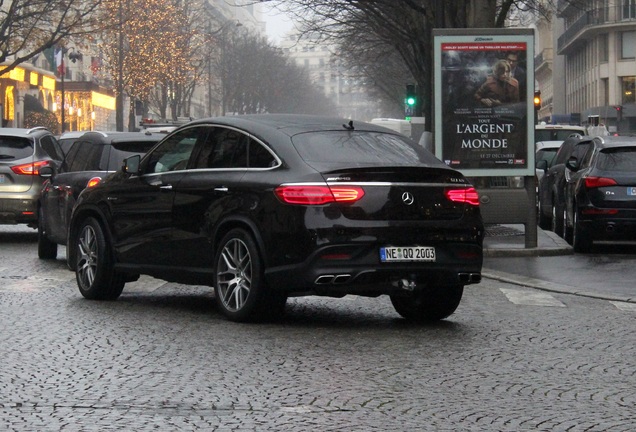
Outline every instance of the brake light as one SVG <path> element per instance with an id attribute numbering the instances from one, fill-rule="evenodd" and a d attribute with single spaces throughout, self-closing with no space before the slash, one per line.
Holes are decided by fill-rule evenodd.
<path id="1" fill-rule="evenodd" d="M 468 187 L 470 188 L 456 189 L 447 189 L 445 192 L 446 197 L 453 202 L 457 202 L 466 203 L 470 205 L 479 206 L 479 198 L 478 193 L 474 187 Z"/>
<path id="2" fill-rule="evenodd" d="M 619 213 L 619 209 L 605 209 L 595 208 L 591 208 L 589 209 L 582 209 L 581 212 L 584 215 L 615 215 Z"/>
<path id="3" fill-rule="evenodd" d="M 14 173 L 21 175 L 39 175 L 39 168 L 49 165 L 49 161 L 37 161 L 35 162 L 13 166 L 11 168 Z"/>
<path id="4" fill-rule="evenodd" d="M 101 177 L 92 177 L 88 182 L 86 186 L 87 188 L 91 188 L 97 185 L 102 181 Z"/>
<path id="5" fill-rule="evenodd" d="M 276 188 L 274 192 L 279 199 L 285 203 L 289 204 L 310 205 L 322 205 L 334 202 L 343 203 L 349 203 L 354 202 L 360 199 L 364 196 L 364 191 L 361 187 L 353 186 L 332 186 L 298 185 L 284 185 Z"/>
<path id="6" fill-rule="evenodd" d="M 600 187 L 613 186 L 618 184 L 614 179 L 610 178 L 600 177 L 590 177 L 585 177 L 585 186 L 588 188 L 596 188 Z"/>

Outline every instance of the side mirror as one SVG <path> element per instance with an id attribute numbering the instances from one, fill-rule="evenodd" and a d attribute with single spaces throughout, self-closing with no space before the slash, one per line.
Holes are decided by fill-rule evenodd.
<path id="1" fill-rule="evenodd" d="M 547 171 L 548 167 L 548 161 L 546 160 L 540 160 L 536 162 L 536 169 L 540 169 L 544 171 Z"/>
<path id="2" fill-rule="evenodd" d="M 135 175 L 139 174 L 140 170 L 140 165 L 141 155 L 134 155 L 124 159 L 122 166 L 122 171 L 127 174 Z"/>
<path id="3" fill-rule="evenodd" d="M 567 160 L 566 164 L 565 164 L 568 169 L 575 172 L 579 170 L 579 168 L 580 168 L 578 159 L 576 157 L 572 156 Z"/>

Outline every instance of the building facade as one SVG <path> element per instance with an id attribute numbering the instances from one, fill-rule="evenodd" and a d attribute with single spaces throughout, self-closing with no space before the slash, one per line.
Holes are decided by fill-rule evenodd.
<path id="1" fill-rule="evenodd" d="M 553 26 L 553 31 L 558 30 L 556 44 L 556 53 L 563 58 L 563 69 L 553 69 L 553 88 L 564 92 L 564 107 L 554 105 L 552 115 L 579 115 L 583 125 L 598 123 L 605 124 L 611 132 L 627 133 L 636 131 L 636 0 L 598 0 L 579 2 L 559 0 L 557 17 L 562 21 L 563 30 Z M 542 66 L 534 64 L 538 68 Z"/>

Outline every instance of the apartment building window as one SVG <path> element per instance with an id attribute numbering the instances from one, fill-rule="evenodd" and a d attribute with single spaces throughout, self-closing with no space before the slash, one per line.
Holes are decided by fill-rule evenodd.
<path id="1" fill-rule="evenodd" d="M 599 41 L 599 61 L 602 63 L 607 63 L 609 60 L 609 38 L 607 33 L 599 35 L 598 43 Z"/>
<path id="2" fill-rule="evenodd" d="M 621 99 L 623 104 L 636 102 L 636 76 L 628 76 L 620 78 L 621 82 L 621 88 L 622 92 Z"/>
<path id="3" fill-rule="evenodd" d="M 609 105 L 609 79 L 607 78 L 603 78 L 599 81 L 601 81 L 601 90 L 602 94 L 601 95 L 602 105 Z"/>
<path id="4" fill-rule="evenodd" d="M 622 0 L 622 18 L 623 20 L 634 19 L 636 18 L 636 0 Z"/>
<path id="5" fill-rule="evenodd" d="M 631 59 L 636 58 L 636 31 L 630 31 L 628 32 L 623 32 L 619 35 L 621 35 L 621 59 Z"/>

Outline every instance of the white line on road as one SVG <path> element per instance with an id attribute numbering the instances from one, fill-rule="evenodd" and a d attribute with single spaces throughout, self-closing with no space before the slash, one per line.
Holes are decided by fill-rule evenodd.
<path id="1" fill-rule="evenodd" d="M 564 304 L 552 296 L 542 292 L 538 292 L 519 290 L 500 288 L 500 291 L 504 293 L 508 299 L 510 301 L 515 304 L 524 305 L 548 306 L 551 307 L 565 307 Z"/>
<path id="2" fill-rule="evenodd" d="M 631 303 L 615 301 L 610 301 L 610 303 L 620 310 L 625 311 L 627 311 L 636 312 L 636 305 L 635 303 Z"/>

